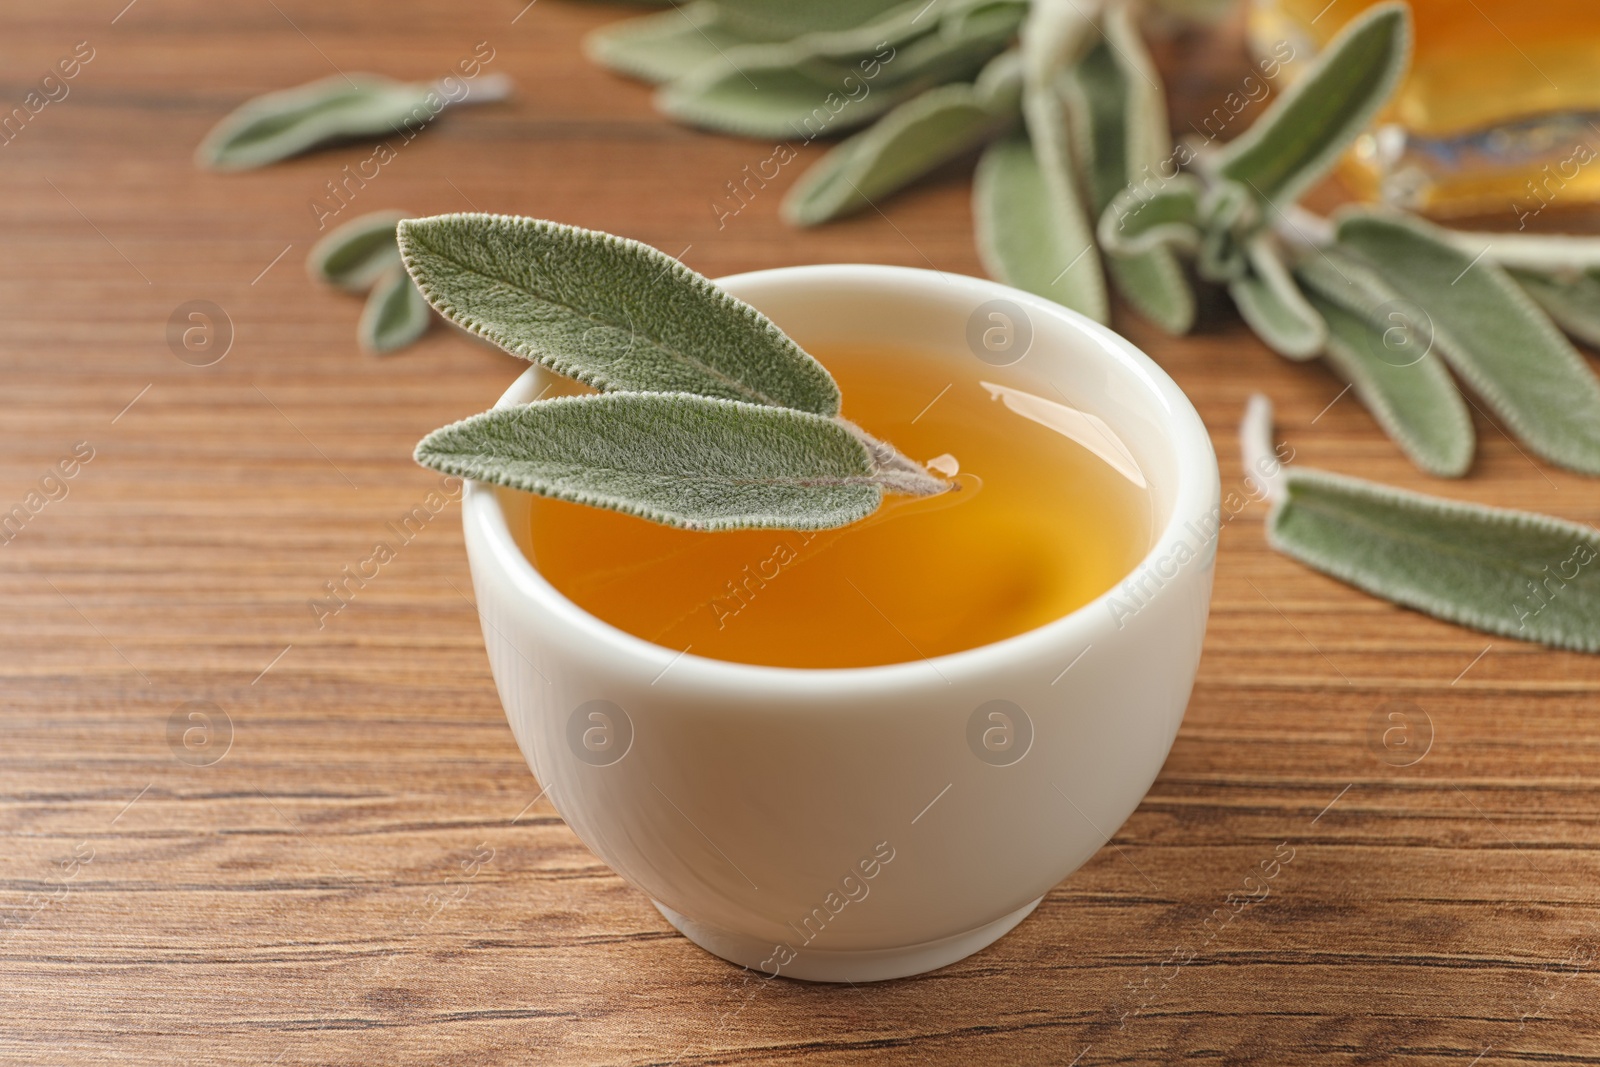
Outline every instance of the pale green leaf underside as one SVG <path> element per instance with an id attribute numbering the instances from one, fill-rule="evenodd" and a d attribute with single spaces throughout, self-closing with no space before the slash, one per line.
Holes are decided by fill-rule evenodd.
<path id="1" fill-rule="evenodd" d="M 1451 230 L 1445 232 L 1453 244 L 1473 258 L 1481 257 L 1505 267 L 1545 273 L 1600 271 L 1600 237 L 1587 235 L 1481 232 Z"/>
<path id="2" fill-rule="evenodd" d="M 1249 271 L 1229 283 L 1229 293 L 1245 321 L 1270 348 L 1289 359 L 1309 360 L 1322 351 L 1327 336 L 1326 327 L 1321 317 L 1305 298 L 1267 234 L 1258 236 L 1246 247 Z"/>
<path id="3" fill-rule="evenodd" d="M 375 353 L 388 353 L 407 346 L 419 338 L 427 329 L 431 313 L 427 303 L 408 274 L 397 260 L 389 272 L 379 279 L 368 299 L 358 324 L 358 338 L 363 347 Z"/>
<path id="4" fill-rule="evenodd" d="M 873 513 L 883 497 L 866 447 L 838 421 L 802 412 L 682 394 L 616 393 L 562 398 L 486 412 L 433 432 L 417 446 L 416 461 L 441 472 L 634 515 L 664 524 L 703 530 L 746 528 L 826 529 L 845 525 Z"/>
<path id="5" fill-rule="evenodd" d="M 655 98 L 658 109 L 671 117 L 690 124 L 741 136 L 809 139 L 843 133 L 869 123 L 919 91 L 922 85 L 869 84 L 851 65 L 829 60 L 796 61 L 783 45 L 750 45 L 727 56 L 738 68 L 730 69 L 728 63 L 709 63 L 659 89 Z"/>
<path id="6" fill-rule="evenodd" d="M 717 5 L 711 0 L 697 0 L 669 10 L 611 24 L 591 33 L 584 41 L 585 52 L 590 59 L 616 72 L 654 83 L 661 83 L 686 75 L 704 63 L 717 59 L 727 50 L 749 42 L 752 38 L 732 30 L 720 21 Z"/>
<path id="7" fill-rule="evenodd" d="M 1127 95 L 1122 70 L 1109 44 L 1102 42 L 1089 50 L 1061 83 L 1076 99 L 1070 110 L 1075 153 L 1087 198 L 1086 208 L 1092 217 L 1097 217 L 1117 194 L 1128 187 L 1129 172 Z"/>
<path id="8" fill-rule="evenodd" d="M 1108 253 L 1105 257 L 1106 273 L 1125 300 L 1136 310 L 1171 335 L 1185 335 L 1193 326 L 1196 314 L 1195 296 L 1179 259 L 1170 248 L 1155 248 L 1148 251 L 1127 256 Z"/>
<path id="9" fill-rule="evenodd" d="M 329 232 L 312 247 L 307 259 L 307 269 L 314 279 L 350 292 L 365 292 L 392 268 L 400 265 L 400 255 L 396 237 L 398 222 L 407 216 L 405 212 L 385 211 L 361 216 Z"/>
<path id="10" fill-rule="evenodd" d="M 751 44 L 728 49 L 717 62 L 708 62 L 657 91 L 656 102 L 661 111 L 684 122 L 745 136 L 813 139 L 818 136 L 840 134 L 869 123 L 905 101 L 940 83 L 970 79 L 1007 44 L 1024 10 L 1020 4 L 1001 3 L 1002 18 L 963 22 L 929 13 L 916 28 L 910 25 L 918 10 L 908 4 L 887 17 L 896 27 L 882 42 L 867 43 L 874 33 L 822 34 L 779 43 Z"/>
<path id="11" fill-rule="evenodd" d="M 403 221 L 398 232 L 405 263 L 429 302 L 446 318 L 512 352 L 606 391 L 687 392 L 833 415 L 840 409 L 840 392 L 827 371 L 763 315 L 667 255 L 636 241 L 539 220 L 463 213 Z"/>
<path id="12" fill-rule="evenodd" d="M 1109 321 L 1109 305 L 1104 275 L 1090 225 L 1072 142 L 1073 106 L 1066 77 L 1059 77 L 1043 85 L 1027 81 L 1023 101 L 1023 112 L 1029 144 L 1043 187 L 1043 213 L 1053 232 L 1052 239 L 1061 253 L 1056 280 L 1042 283 L 1063 292 L 1068 298 L 1051 297 L 1103 323 Z M 1023 207 L 1024 219 L 1030 221 Z"/>
<path id="13" fill-rule="evenodd" d="M 1311 301 L 1328 326 L 1329 336 L 1323 356 L 1341 378 L 1351 383 L 1354 393 L 1390 437 L 1423 470 L 1443 477 L 1459 477 L 1470 467 L 1475 448 L 1475 435 L 1467 405 L 1443 361 L 1431 348 L 1433 342 L 1428 324 L 1412 322 L 1405 305 L 1396 303 L 1398 295 L 1367 267 L 1333 247 L 1322 255 L 1313 255 L 1295 269 Z"/>
<path id="14" fill-rule="evenodd" d="M 1600 537 L 1588 527 L 1543 516 L 1450 501 L 1314 470 L 1292 469 L 1286 471 L 1286 498 L 1273 509 L 1267 525 L 1269 541 L 1282 552 L 1371 594 L 1446 620 L 1494 634 L 1584 652 L 1600 651 Z"/>
<path id="15" fill-rule="evenodd" d="M 1080 103 L 1076 111 L 1083 119 L 1078 135 L 1079 159 L 1089 197 L 1089 217 L 1101 219 L 1114 199 L 1135 183 L 1152 178 L 1167 131 L 1165 106 L 1152 64 L 1126 4 L 1117 3 L 1106 12 L 1103 21 L 1105 40 L 1091 49 L 1074 70 L 1072 84 Z M 1106 277 L 1129 304 L 1170 334 L 1184 334 L 1192 327 L 1195 315 L 1195 295 L 1172 248 L 1156 245 L 1129 253 L 1104 249 Z"/>
<path id="16" fill-rule="evenodd" d="M 1063 205 L 1055 197 L 1027 138 L 1019 135 L 992 144 L 980 159 L 973 185 L 975 237 L 985 270 L 1000 281 L 1048 298 L 1103 322 L 1107 315 L 1105 286 L 1085 220 L 1076 201 Z"/>
<path id="17" fill-rule="evenodd" d="M 1158 173 L 1158 168 L 1169 159 L 1172 151 L 1171 135 L 1161 78 L 1138 27 L 1135 4 L 1118 0 L 1107 11 L 1102 23 L 1107 43 L 1121 70 L 1126 107 L 1126 140 L 1127 180 L 1135 182 Z"/>
<path id="18" fill-rule="evenodd" d="M 1015 116 L 994 113 L 971 85 L 955 84 L 933 88 L 890 112 L 870 128 L 839 144 L 803 174 L 783 201 L 783 216 L 794 225 L 809 226 L 858 211 L 907 185 L 942 164 L 987 141 Z"/>
<path id="19" fill-rule="evenodd" d="M 1508 267 L 1508 272 L 1563 331 L 1592 347 L 1600 347 L 1600 279 L 1588 272 L 1543 273 Z"/>
<path id="20" fill-rule="evenodd" d="M 722 22 L 740 32 L 766 39 L 787 39 L 806 33 L 845 30 L 878 18 L 906 0 L 809 0 L 801 4 L 790 0 L 714 0 Z"/>
<path id="21" fill-rule="evenodd" d="M 348 77 L 337 75 L 295 88 L 266 94 L 246 102 L 219 122 L 206 136 L 195 153 L 199 165 L 221 170 L 237 170 L 258 167 L 290 157 L 329 142 L 357 137 L 379 136 L 428 123 L 437 111 L 427 102 L 435 87 L 425 83 L 403 83 L 372 74 L 353 74 Z"/>
<path id="22" fill-rule="evenodd" d="M 1467 408 L 1447 369 L 1430 353 L 1415 363 L 1401 366 L 1375 355 L 1384 343 L 1384 330 L 1366 318 L 1313 294 L 1311 300 L 1328 325 L 1329 335 L 1323 358 L 1353 387 L 1353 391 L 1385 431 L 1419 468 L 1441 477 L 1460 477 L 1471 464 L 1475 447 L 1475 435 Z"/>
<path id="23" fill-rule="evenodd" d="M 1498 265 L 1472 259 L 1438 233 L 1438 228 L 1414 218 L 1356 210 L 1341 217 L 1336 228 L 1340 245 L 1358 255 L 1396 291 L 1423 309 L 1432 319 L 1437 350 L 1524 442 L 1545 458 L 1580 472 L 1600 475 L 1600 384 L 1574 348 L 1515 282 Z"/>
<path id="24" fill-rule="evenodd" d="M 1171 178 L 1155 182 L 1157 188 L 1149 189 L 1141 181 L 1117 194 L 1099 216 L 1097 236 L 1101 245 L 1108 253 L 1131 255 L 1163 246 L 1190 252 L 1197 248 L 1200 240 L 1199 219 L 1200 185 L 1191 175 L 1179 174 Z"/>
<path id="25" fill-rule="evenodd" d="M 1395 89 L 1408 64 L 1411 41 L 1409 8 L 1397 2 L 1376 5 L 1349 24 L 1328 46 L 1301 79 L 1289 88 L 1243 135 L 1228 144 L 1216 157 L 1216 173 L 1251 187 L 1262 199 L 1291 203 L 1321 178 L 1370 122 Z"/>

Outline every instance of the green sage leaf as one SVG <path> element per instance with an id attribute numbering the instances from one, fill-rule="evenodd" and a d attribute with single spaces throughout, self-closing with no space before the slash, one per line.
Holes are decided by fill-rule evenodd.
<path id="1" fill-rule="evenodd" d="M 995 114 L 972 85 L 956 84 L 936 87 L 901 105 L 866 130 L 837 145 L 802 175 L 786 196 L 781 210 L 786 220 L 796 225 L 811 226 L 858 211 L 907 185 L 941 165 L 982 144 L 1015 120 L 1015 114 Z"/>
<path id="2" fill-rule="evenodd" d="M 1125 256 L 1108 253 L 1105 258 L 1106 273 L 1122 297 L 1139 313 L 1167 333 L 1176 336 L 1188 333 L 1195 321 L 1196 305 L 1193 289 L 1177 256 L 1168 248 L 1158 248 L 1137 255 Z"/>
<path id="3" fill-rule="evenodd" d="M 637 241 L 539 220 L 474 213 L 405 220 L 398 229 L 404 263 L 431 305 L 447 319 L 511 352 L 606 391 L 689 392 L 832 415 L 839 411 L 840 393 L 828 372 L 763 315 L 672 258 Z"/>
<path id="4" fill-rule="evenodd" d="M 1102 248 L 1109 253 L 1130 256 L 1163 246 L 1182 251 L 1195 251 L 1200 244 L 1199 211 L 1201 184 L 1190 175 L 1180 174 L 1164 180 L 1153 190 L 1141 182 L 1131 186 L 1116 195 L 1101 213 L 1097 227 L 1097 236 Z"/>
<path id="5" fill-rule="evenodd" d="M 1459 477 L 1470 467 L 1475 448 L 1475 434 L 1467 406 L 1444 363 L 1434 351 L 1430 323 L 1413 321 L 1415 313 L 1375 272 L 1334 248 L 1321 255 L 1310 256 L 1295 269 L 1311 303 L 1327 324 L 1328 340 L 1322 356 L 1345 381 L 1383 429 L 1421 469 L 1442 477 Z"/>
<path id="6" fill-rule="evenodd" d="M 737 32 L 724 24 L 719 7 L 713 0 L 694 0 L 669 10 L 624 20 L 601 28 L 588 35 L 584 42 L 585 54 L 593 61 L 618 73 L 659 84 L 684 76 L 706 63 L 720 58 L 726 51 L 751 42 L 753 38 Z"/>
<path id="7" fill-rule="evenodd" d="M 1458 624 L 1496 634 L 1584 652 L 1600 650 L 1600 530 L 1551 517 L 1448 500 L 1312 469 L 1280 467 L 1271 448 L 1271 404 L 1258 394 L 1252 398 L 1239 433 L 1245 466 L 1267 489 L 1275 504 L 1265 524 L 1269 545 L 1300 562 L 1380 598 Z"/>
<path id="8" fill-rule="evenodd" d="M 1214 24 L 1222 21 L 1237 9 L 1236 0 L 1153 0 L 1153 5 L 1156 9 L 1179 18 L 1203 24 Z"/>
<path id="9" fill-rule="evenodd" d="M 372 352 L 383 354 L 405 347 L 419 338 L 427 329 L 430 319 L 430 307 L 398 260 L 379 281 L 368 298 L 358 325 L 358 338 L 363 347 Z"/>
<path id="10" fill-rule="evenodd" d="M 417 446 L 416 461 L 434 470 L 633 515 L 664 524 L 702 530 L 746 528 L 823 529 L 846 525 L 876 511 L 883 496 L 867 447 L 838 421 L 809 413 L 685 394 L 618 393 L 562 398 L 485 412 L 431 433 Z"/>
<path id="11" fill-rule="evenodd" d="M 1268 541 L 1276 549 L 1373 595 L 1451 622 L 1499 635 L 1582 652 L 1600 652 L 1600 535 L 1588 527 L 1542 515 L 1447 500 L 1319 471 L 1289 468 L 1284 499 L 1274 507 L 1267 524 Z"/>
<path id="12" fill-rule="evenodd" d="M 1556 324 L 1569 335 L 1592 347 L 1600 347 L 1600 280 L 1593 273 L 1576 271 L 1547 273 L 1507 267 L 1508 273 L 1535 301 Z"/>
<path id="13" fill-rule="evenodd" d="M 1168 134 L 1165 104 L 1154 67 L 1134 22 L 1130 5 L 1118 2 L 1109 6 L 1101 23 L 1105 41 L 1091 50 L 1072 72 L 1087 135 L 1079 138 L 1085 183 L 1090 191 L 1090 215 L 1100 219 L 1114 199 L 1128 189 L 1157 179 Z M 1182 267 L 1171 247 L 1156 245 L 1130 254 L 1103 247 L 1107 276 L 1128 304 L 1169 333 L 1182 335 L 1193 326 L 1196 298 Z"/>
<path id="14" fill-rule="evenodd" d="M 1366 127 L 1395 90 L 1408 65 L 1411 43 L 1410 9 L 1402 2 L 1378 3 L 1348 24 L 1314 61 L 1308 70 L 1241 135 L 1221 150 L 1214 161 L 1216 174 L 1248 185 L 1265 201 L 1292 203 L 1325 174 Z"/>
<path id="15" fill-rule="evenodd" d="M 1457 247 L 1472 258 L 1480 257 L 1508 268 L 1549 273 L 1600 272 L 1600 237 L 1558 234 L 1485 233 L 1444 229 L 1443 234 Z"/>
<path id="16" fill-rule="evenodd" d="M 1058 195 L 1059 182 L 1052 184 L 1027 137 L 1018 135 L 993 143 L 980 158 L 973 185 L 975 239 L 984 270 L 1000 281 L 1051 299 L 1103 322 L 1107 316 L 1106 290 L 1087 224 L 1068 175 L 1065 184 L 1067 202 Z"/>
<path id="17" fill-rule="evenodd" d="M 1245 246 L 1249 271 L 1229 283 L 1229 293 L 1245 321 L 1268 346 L 1290 359 L 1303 360 L 1312 358 L 1322 351 L 1328 335 L 1324 320 L 1305 298 L 1276 247 L 1274 239 L 1269 233 L 1259 234 Z"/>
<path id="18" fill-rule="evenodd" d="M 1198 213 L 1200 240 L 1196 260 L 1197 273 L 1207 280 L 1221 283 L 1232 282 L 1244 277 L 1251 270 L 1249 244 L 1263 231 L 1262 206 L 1248 188 L 1236 181 L 1220 180 L 1211 184 L 1200 198 Z"/>
<path id="19" fill-rule="evenodd" d="M 691 124 L 752 137 L 800 137 L 806 141 L 862 127 L 930 87 L 947 82 L 969 80 L 1008 44 L 1025 8 L 1011 0 L 998 4 L 1005 17 L 970 23 L 952 22 L 952 15 L 927 14 L 918 26 L 918 14 L 932 9 L 907 2 L 876 23 L 848 31 L 812 34 L 777 44 L 750 44 L 726 51 L 721 62 L 707 63 L 657 92 L 656 105 L 668 115 Z"/>
<path id="20" fill-rule="evenodd" d="M 981 103 L 993 114 L 999 116 L 1019 114 L 1023 83 L 1023 66 L 1020 50 L 1012 48 L 996 56 L 985 65 L 974 82 L 973 87 Z"/>
<path id="21" fill-rule="evenodd" d="M 254 98 L 225 117 L 207 134 L 195 153 L 198 165 L 219 170 L 240 170 L 258 167 L 290 157 L 331 142 L 419 129 L 429 124 L 450 101 L 432 83 L 405 83 L 371 74 L 338 75 Z M 509 82 L 502 77 L 487 74 L 470 89 L 468 99 L 500 99 L 509 91 Z"/>
<path id="22" fill-rule="evenodd" d="M 807 33 L 844 30 L 869 22 L 904 4 L 905 0 L 810 0 L 804 3 L 795 3 L 791 0 L 714 0 L 719 12 L 719 21 L 755 38 L 774 40 L 790 39 Z"/>
<path id="23" fill-rule="evenodd" d="M 1432 225 L 1409 216 L 1361 210 L 1344 212 L 1337 220 L 1338 244 L 1358 256 L 1395 290 L 1431 316 L 1436 347 L 1448 363 L 1531 448 L 1549 460 L 1583 473 L 1600 474 L 1600 385 L 1580 355 L 1501 266 L 1480 260 L 1475 262 Z"/>
<path id="24" fill-rule="evenodd" d="M 405 212 L 385 211 L 361 216 L 332 230 L 315 244 L 308 255 L 307 269 L 314 279 L 350 292 L 366 292 L 387 272 L 401 263 L 396 234 L 398 223 L 407 216 Z"/>
<path id="25" fill-rule="evenodd" d="M 1079 159 L 1075 156 L 1073 112 L 1079 102 L 1073 98 L 1068 66 L 1088 53 L 1095 30 L 1091 15 L 1072 0 L 1041 0 L 1030 12 L 1022 43 L 1024 81 L 1023 112 L 1028 140 L 1008 142 L 991 149 L 981 162 L 974 193 L 979 223 L 979 249 L 996 277 L 1077 310 L 1104 324 L 1110 317 L 1104 276 L 1079 182 Z"/>
<path id="26" fill-rule="evenodd" d="M 665 114 L 680 121 L 718 131 L 749 137 L 799 138 L 807 142 L 820 136 L 844 133 L 870 123 L 926 86 L 911 84 L 898 86 L 865 78 L 868 69 L 882 70 L 884 61 L 895 59 L 892 47 L 859 61 L 866 69 L 835 60 L 796 57 L 787 45 L 749 45 L 728 53 L 728 63 L 707 63 L 656 91 L 655 104 Z"/>

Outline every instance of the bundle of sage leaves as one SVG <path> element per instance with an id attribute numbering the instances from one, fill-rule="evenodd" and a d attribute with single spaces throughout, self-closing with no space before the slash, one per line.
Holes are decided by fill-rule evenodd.
<path id="1" fill-rule="evenodd" d="M 1241 136 L 1221 147 L 1171 144 L 1161 81 L 1138 27 L 1145 7 L 1134 0 L 875 0 L 852 4 L 780 4 L 775 0 L 699 0 L 607 28 L 590 38 L 589 54 L 616 70 L 660 83 L 658 105 L 671 116 L 728 132 L 801 141 L 867 126 L 835 146 L 791 186 L 782 211 L 796 225 L 813 225 L 869 207 L 948 161 L 983 145 L 972 190 L 979 257 L 992 275 L 1106 322 L 1109 284 L 1137 311 L 1176 335 L 1195 322 L 1195 283 L 1224 285 L 1244 320 L 1275 351 L 1292 360 L 1324 359 L 1419 468 L 1442 477 L 1464 475 L 1476 450 L 1472 421 L 1452 370 L 1531 451 L 1572 470 L 1600 475 L 1600 384 L 1562 332 L 1600 344 L 1600 239 L 1450 231 L 1399 211 L 1351 206 L 1329 220 L 1305 212 L 1296 202 L 1329 171 L 1392 95 L 1409 64 L 1410 10 L 1404 3 L 1380 3 L 1349 24 Z M 1193 14 L 1226 6 L 1161 3 L 1155 8 Z"/>
<path id="2" fill-rule="evenodd" d="M 876 511 L 886 492 L 929 497 L 956 487 L 842 417 L 840 391 L 828 371 L 765 316 L 666 254 L 636 241 L 541 220 L 479 214 L 458 214 L 400 221 L 397 240 L 406 268 L 429 303 L 450 322 L 504 349 L 599 390 L 494 409 L 437 430 L 419 443 L 414 458 L 431 469 L 696 530 L 751 528 L 823 529 L 847 525 Z"/>
<path id="3" fill-rule="evenodd" d="M 1412 19 L 1405 3 L 1378 4 L 1350 23 L 1240 137 L 1219 148 L 1171 142 L 1161 81 L 1138 27 L 1144 14 L 1217 15 L 1229 5 L 1123 0 L 913 0 L 782 6 L 775 0 L 698 0 L 602 30 L 589 40 L 589 55 L 617 71 L 659 83 L 657 103 L 670 116 L 726 132 L 803 141 L 856 129 L 795 181 L 781 208 L 789 222 L 808 227 L 868 208 L 946 163 L 982 148 L 972 190 L 979 257 L 991 275 L 1105 322 L 1110 288 L 1165 331 L 1182 335 L 1194 325 L 1197 284 L 1223 285 L 1245 321 L 1271 349 L 1292 360 L 1324 359 L 1419 469 L 1456 478 L 1471 467 L 1476 438 L 1459 377 L 1532 452 L 1575 471 L 1600 475 L 1600 383 L 1565 335 L 1600 345 L 1600 238 L 1460 233 L 1396 210 L 1354 206 L 1322 219 L 1297 204 L 1366 129 L 1396 89 L 1409 63 Z M 1268 540 L 1277 550 L 1373 594 L 1461 625 L 1574 650 L 1600 652 L 1600 535 L 1592 528 L 1538 515 L 1467 505 L 1307 469 L 1276 474 Z M 1243 436 L 1264 443 L 1270 417 L 1262 400 Z M 1265 454 L 1261 443 L 1246 460 L 1254 479 Z"/>

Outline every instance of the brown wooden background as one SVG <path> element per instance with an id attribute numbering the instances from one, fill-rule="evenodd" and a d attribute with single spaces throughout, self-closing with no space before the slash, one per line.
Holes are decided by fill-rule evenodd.
<path id="1" fill-rule="evenodd" d="M 1596 917 L 1600 660 L 1496 640 L 1381 605 L 1266 551 L 1255 506 L 1224 532 L 1210 635 L 1194 699 L 1162 777 L 1110 845 L 997 946 L 933 975 L 863 988 L 758 982 L 693 947 L 584 849 L 540 794 L 507 730 L 487 669 L 453 506 L 319 631 L 306 602 L 425 496 L 434 479 L 408 460 L 422 432 L 487 405 L 520 364 L 440 328 L 417 349 L 380 361 L 356 350 L 357 302 L 309 284 L 301 265 L 316 232 L 309 201 L 371 148 L 356 145 L 240 176 L 200 173 L 189 155 L 206 128 L 244 97 L 347 69 L 436 77 L 486 39 L 519 89 L 512 103 L 454 112 L 399 153 L 347 211 L 481 209 L 545 216 L 642 238 L 711 275 L 789 263 L 866 260 L 976 273 L 964 166 L 860 219 L 801 234 L 778 223 L 775 206 L 798 164 L 719 231 L 711 202 L 771 145 L 689 132 L 655 116 L 645 91 L 581 60 L 582 33 L 628 10 L 550 0 L 325 4 L 302 0 L 77 0 L 7 5 L 0 21 L 0 111 L 84 39 L 96 51 L 63 100 L 46 106 L 0 153 L 0 511 L 22 502 L 54 463 L 86 440 L 95 456 L 0 552 L 0 1060 L 23 1063 L 920 1063 L 1357 1062 L 1467 1064 L 1600 1061 Z M 1481 458 L 1467 481 L 1431 483 L 1401 456 L 1326 371 L 1277 361 L 1222 309 L 1193 338 L 1172 342 L 1121 313 L 1116 323 L 1177 376 L 1213 429 L 1227 487 L 1239 485 L 1234 428 L 1249 390 L 1267 388 L 1301 461 L 1466 498 L 1600 521 L 1598 484 L 1536 465 L 1480 417 Z M 1169 83 L 1178 127 L 1216 104 L 1244 69 L 1237 44 L 1190 49 Z M 235 335 L 226 358 L 203 369 L 177 360 L 164 339 L 169 314 L 191 299 L 225 308 Z M 1295 851 L 1266 898 L 1212 936 L 1202 923 L 1283 842 Z M 189 700 L 218 708 L 210 767 L 180 762 L 168 721 Z M 1369 724 L 1400 701 L 1432 748 L 1405 768 Z"/>

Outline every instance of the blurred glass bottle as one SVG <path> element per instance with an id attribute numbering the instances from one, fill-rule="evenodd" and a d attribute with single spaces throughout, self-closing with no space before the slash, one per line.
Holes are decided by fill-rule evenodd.
<path id="1" fill-rule="evenodd" d="M 1600 0 L 1411 0 L 1416 39 L 1410 73 L 1373 130 L 1358 140 L 1341 173 L 1359 195 L 1439 216 L 1513 211 L 1521 228 L 1548 205 L 1568 206 L 1600 200 Z M 1286 65 L 1290 78 L 1349 21 L 1379 0 L 1252 0 L 1249 23 L 1252 48 L 1263 57 L 1288 41 L 1296 60 Z"/>

